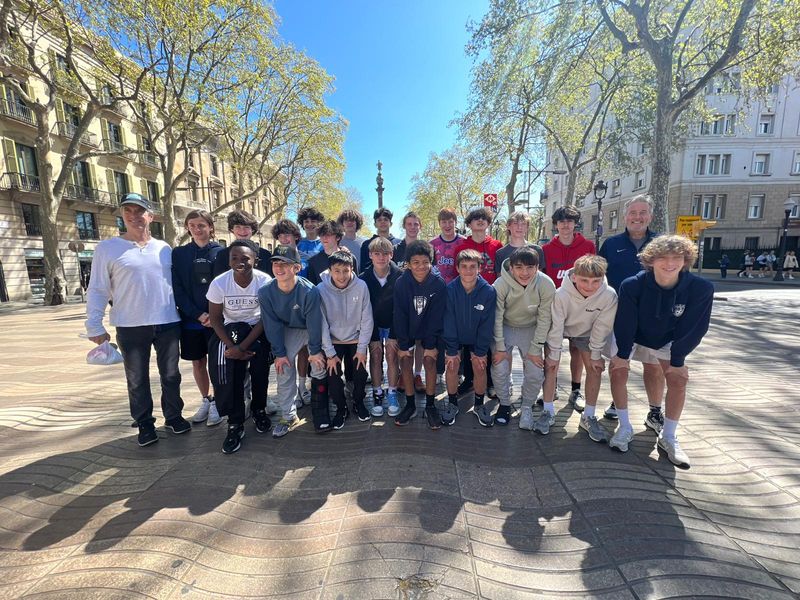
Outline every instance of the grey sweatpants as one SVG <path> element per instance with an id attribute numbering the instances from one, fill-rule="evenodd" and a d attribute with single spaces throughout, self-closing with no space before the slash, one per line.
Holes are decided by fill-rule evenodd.
<path id="1" fill-rule="evenodd" d="M 510 391 L 511 363 L 513 349 L 517 348 L 523 363 L 522 407 L 532 407 L 535 400 L 541 388 L 544 378 L 544 370 L 534 364 L 528 359 L 526 354 L 535 333 L 535 327 L 514 327 L 503 325 L 503 331 L 505 346 L 505 351 L 509 353 L 508 360 L 504 360 L 497 364 L 492 364 L 491 369 L 494 387 L 501 406 L 511 406 Z M 493 352 L 503 349 L 492 347 Z"/>
<path id="2" fill-rule="evenodd" d="M 297 393 L 297 374 L 295 364 L 297 355 L 301 348 L 308 344 L 308 330 L 285 327 L 284 332 L 284 342 L 286 349 L 286 356 L 289 361 L 289 367 L 283 369 L 283 373 L 276 373 L 277 393 L 277 402 L 281 409 L 283 418 L 289 421 L 293 420 L 296 416 L 295 400 Z M 326 369 L 318 369 L 311 364 L 311 377 L 317 379 L 326 379 Z"/>

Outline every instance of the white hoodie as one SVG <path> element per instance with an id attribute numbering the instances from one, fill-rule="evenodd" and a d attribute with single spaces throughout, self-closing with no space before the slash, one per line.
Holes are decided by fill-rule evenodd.
<path id="1" fill-rule="evenodd" d="M 595 293 L 586 298 L 577 290 L 571 278 L 574 269 L 570 269 L 562 281 L 562 285 L 556 292 L 552 305 L 552 324 L 547 341 L 551 359 L 559 359 L 563 337 L 589 338 L 589 344 L 592 360 L 601 359 L 601 352 L 613 328 L 618 303 L 617 294 L 607 283 L 605 279 Z"/>
<path id="2" fill-rule="evenodd" d="M 373 330 L 373 319 L 369 291 L 366 283 L 353 274 L 350 282 L 345 289 L 337 288 L 331 279 L 329 271 L 321 273 L 321 282 L 317 287 L 321 296 L 322 324 L 322 348 L 329 359 L 337 355 L 333 344 L 357 342 L 357 352 L 366 353 Z"/>

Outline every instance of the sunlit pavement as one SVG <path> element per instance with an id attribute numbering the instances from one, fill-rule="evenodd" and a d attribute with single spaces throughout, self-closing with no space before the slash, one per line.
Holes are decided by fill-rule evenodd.
<path id="1" fill-rule="evenodd" d="M 130 423 L 122 366 L 88 366 L 84 357 L 91 344 L 80 338 L 84 319 L 81 305 L 0 311 L 3 340 L 0 369 L 0 597 L 115 598 L 267 597 L 336 598 L 586 597 L 647 598 L 706 595 L 749 598 L 792 598 L 800 594 L 800 397 L 798 390 L 800 288 L 748 285 L 730 279 L 719 286 L 710 335 L 690 359 L 690 394 L 679 435 L 693 463 L 690 470 L 675 469 L 655 448 L 655 436 L 642 425 L 647 406 L 637 367 L 633 367 L 631 412 L 637 435 L 628 454 L 618 453 L 578 432 L 578 416 L 566 404 L 568 373 L 562 364 L 556 426 L 547 437 L 518 429 L 516 419 L 507 427 L 482 428 L 470 411 L 472 397 L 464 397 L 456 426 L 430 432 L 421 416 L 403 429 L 382 418 L 365 424 L 351 418 L 344 429 L 319 437 L 306 422 L 282 440 L 258 434 L 250 422 L 241 452 L 226 457 L 220 450 L 225 430 L 201 425 L 183 437 L 165 433 L 158 409 L 159 443 L 140 450 Z M 189 368 L 183 364 L 185 413 L 190 416 L 199 404 Z M 610 397 L 605 380 L 599 406 L 604 409 Z"/>

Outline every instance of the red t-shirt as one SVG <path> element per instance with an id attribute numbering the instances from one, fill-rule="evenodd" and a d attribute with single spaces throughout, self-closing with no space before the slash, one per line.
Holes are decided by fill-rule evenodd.
<path id="1" fill-rule="evenodd" d="M 478 243 L 473 240 L 472 236 L 465 239 L 456 249 L 456 257 L 459 251 L 466 249 L 472 249 L 477 251 L 483 257 L 484 263 L 481 269 L 480 275 L 490 284 L 494 283 L 498 276 L 495 272 L 495 259 L 497 251 L 503 246 L 501 242 L 492 238 L 487 235 L 483 242 Z"/>
<path id="2" fill-rule="evenodd" d="M 560 287 L 563 279 L 566 275 L 567 271 L 572 268 L 576 260 L 582 256 L 596 253 L 595 245 L 579 233 L 576 233 L 572 243 L 568 246 L 563 245 L 557 236 L 542 247 L 545 258 L 545 267 L 544 272 L 554 281 L 556 288 Z"/>

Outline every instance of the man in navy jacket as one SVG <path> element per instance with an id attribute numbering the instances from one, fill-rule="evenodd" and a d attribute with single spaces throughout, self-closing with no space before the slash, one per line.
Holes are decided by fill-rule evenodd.
<path id="1" fill-rule="evenodd" d="M 660 236 L 651 242 L 640 255 L 645 270 L 623 281 L 620 287 L 618 309 L 614 327 L 617 348 L 609 364 L 612 394 L 618 410 L 620 425 L 609 445 L 625 452 L 634 434 L 628 416 L 627 380 L 631 358 L 661 370 L 666 382 L 666 416 L 657 444 L 675 465 L 689 467 L 689 459 L 678 443 L 676 431 L 685 401 L 689 373 L 684 360 L 699 344 L 709 327 L 714 292 L 713 284 L 687 271 L 697 258 L 697 251 L 693 242 L 685 237 L 676 235 Z"/>
<path id="2" fill-rule="evenodd" d="M 406 405 L 396 418 L 395 423 L 400 426 L 406 425 L 416 414 L 414 387 L 414 346 L 417 340 L 421 342 L 423 349 L 423 361 L 426 377 L 425 385 L 426 403 L 425 411 L 429 426 L 433 429 L 440 429 L 441 419 L 435 404 L 436 364 L 441 338 L 446 297 L 444 279 L 432 272 L 433 256 L 432 246 L 425 240 L 416 240 L 408 245 L 406 256 L 407 270 L 395 283 L 394 296 L 394 329 L 397 336 L 400 369 L 406 395 Z"/>
<path id="3" fill-rule="evenodd" d="M 446 382 L 449 400 L 442 403 L 440 414 L 444 425 L 454 425 L 458 411 L 458 372 L 462 353 L 469 358 L 473 368 L 473 380 L 476 398 L 482 398 L 486 391 L 488 367 L 488 352 L 493 339 L 496 302 L 496 290 L 479 276 L 483 263 L 483 258 L 477 251 L 470 249 L 460 251 L 456 258 L 456 266 L 459 276 L 448 285 L 446 291 L 447 303 L 445 308 L 443 336 L 445 344 Z"/>

